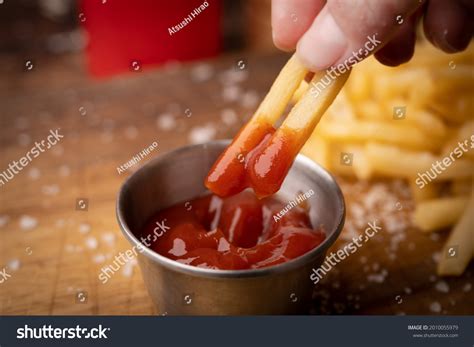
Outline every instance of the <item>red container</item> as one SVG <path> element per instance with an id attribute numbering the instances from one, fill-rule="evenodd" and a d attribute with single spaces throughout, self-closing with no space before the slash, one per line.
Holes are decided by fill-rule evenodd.
<path id="1" fill-rule="evenodd" d="M 165 0 L 81 0 L 79 8 L 78 20 L 88 34 L 87 56 L 89 69 L 93 76 L 108 76 L 127 71 L 138 71 L 149 66 L 155 66 L 171 60 L 178 61 L 186 61 L 211 57 L 216 55 L 220 52 L 221 44 L 221 19 L 222 13 L 220 0 L 189 0 L 183 1 Z"/>

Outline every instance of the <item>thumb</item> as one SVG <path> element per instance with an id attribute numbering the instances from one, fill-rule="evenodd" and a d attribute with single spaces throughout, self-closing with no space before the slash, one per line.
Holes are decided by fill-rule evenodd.
<path id="1" fill-rule="evenodd" d="M 340 63 L 345 63 L 351 65 L 365 58 L 379 49 L 389 41 L 403 22 L 408 22 L 408 18 L 424 1 L 404 0 L 328 0 L 325 6 L 314 20 L 310 27 L 300 39 L 297 46 L 297 53 L 301 61 L 312 71 L 322 70 Z"/>

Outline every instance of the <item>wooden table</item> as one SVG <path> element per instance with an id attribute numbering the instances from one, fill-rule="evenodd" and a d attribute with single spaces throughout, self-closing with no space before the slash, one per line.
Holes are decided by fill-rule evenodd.
<path id="1" fill-rule="evenodd" d="M 119 187 L 130 172 L 119 174 L 117 168 L 153 142 L 158 141 L 158 148 L 147 159 L 183 145 L 211 137 L 228 139 L 252 113 L 286 59 L 285 56 L 258 56 L 242 53 L 206 63 L 182 66 L 173 64 L 157 70 L 143 70 L 104 81 L 94 81 L 88 78 L 80 55 L 35 58 L 31 71 L 24 67 L 27 57 L 0 56 L 0 121 L 1 147 L 0 170 L 6 169 L 12 160 L 18 160 L 52 130 L 60 128 L 61 141 L 34 159 L 10 181 L 0 187 L 0 271 L 5 267 L 10 277 L 0 284 L 0 315 L 94 314 L 106 315 L 159 313 L 152 306 L 137 266 L 129 263 L 104 286 L 98 278 L 101 267 L 109 264 L 115 255 L 130 247 L 119 231 L 115 216 L 115 200 Z M 397 181 L 364 183 L 338 178 L 346 195 L 348 210 L 347 226 L 333 250 L 343 246 L 354 235 L 363 232 L 367 223 L 376 219 L 383 223 L 383 230 L 347 259 L 337 265 L 315 289 L 312 314 L 471 314 L 474 310 L 471 285 L 474 264 L 459 278 L 438 279 L 435 275 L 435 264 L 446 234 L 425 235 L 409 226 L 412 203 L 405 183 Z M 87 212 L 77 205 L 78 200 L 88 199 Z M 134 169 L 146 162 L 142 160 Z"/>

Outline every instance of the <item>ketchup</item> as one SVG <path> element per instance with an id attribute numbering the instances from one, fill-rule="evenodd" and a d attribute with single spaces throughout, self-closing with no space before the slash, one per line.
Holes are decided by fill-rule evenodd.
<path id="1" fill-rule="evenodd" d="M 281 128 L 277 130 L 270 124 L 260 122 L 256 123 L 247 123 L 241 130 L 232 143 L 221 155 L 210 170 L 205 182 L 206 187 L 218 196 L 227 197 L 242 191 L 246 188 L 252 188 L 258 197 L 263 197 L 271 195 L 277 192 L 289 170 L 295 157 L 300 149 L 297 143 L 299 136 L 292 131 Z"/>
<path id="2" fill-rule="evenodd" d="M 300 256 L 318 246 L 326 238 L 322 230 L 313 230 L 307 211 L 301 205 L 290 208 L 274 197 L 259 199 L 251 192 L 247 190 L 227 198 L 221 198 L 215 195 L 208 195 L 174 205 L 158 212 L 146 223 L 139 236 L 155 241 L 148 245 L 154 251 L 166 257 L 182 263 L 210 269 L 243 269 L 262 268 L 282 263 Z M 159 237 L 151 237 L 159 224 L 166 225 L 166 232 L 160 233 Z"/>

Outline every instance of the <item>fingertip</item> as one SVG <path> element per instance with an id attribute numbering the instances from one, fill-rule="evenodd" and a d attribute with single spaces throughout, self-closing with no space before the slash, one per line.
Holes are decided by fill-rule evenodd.
<path id="1" fill-rule="evenodd" d="M 447 53 L 454 53 L 462 51 L 466 49 L 470 42 L 473 34 L 473 24 L 470 19 L 469 12 L 464 9 L 457 1 L 431 0 L 428 6 L 424 21 L 424 29 L 426 37 L 433 45 Z"/>
<path id="2" fill-rule="evenodd" d="M 318 71 L 326 69 L 335 63 L 344 53 L 348 46 L 348 41 L 345 35 L 328 9 L 324 8 L 315 20 L 309 29 L 300 40 L 297 45 L 297 55 L 303 64 L 308 67 L 311 71 Z"/>
<path id="3" fill-rule="evenodd" d="M 303 1 L 299 0 L 272 0 L 272 38 L 275 45 L 278 48 L 285 51 L 293 51 L 296 47 L 297 42 L 309 27 L 323 6 L 324 2 L 323 0 L 307 0 Z"/>
<path id="4" fill-rule="evenodd" d="M 389 42 L 374 54 L 375 58 L 382 64 L 393 67 L 400 65 L 409 61 L 414 55 L 416 39 L 416 26 L 417 18 L 411 18 L 405 23 L 404 23 L 400 29 Z"/>

